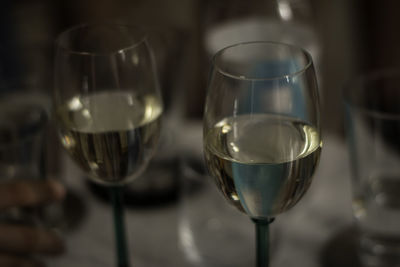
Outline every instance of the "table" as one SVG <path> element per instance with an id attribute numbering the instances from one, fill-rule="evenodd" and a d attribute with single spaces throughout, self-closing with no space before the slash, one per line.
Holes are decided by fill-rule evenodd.
<path id="1" fill-rule="evenodd" d="M 353 250 L 348 249 L 354 243 L 350 238 L 353 232 L 350 227 L 352 223 L 350 177 L 346 146 L 342 139 L 329 134 L 325 136 L 320 164 L 310 189 L 296 207 L 276 218 L 272 226 L 272 262 L 271 267 L 289 267 L 354 266 Z M 243 266 L 241 260 L 248 260 L 247 266 L 254 266 L 254 237 L 253 226 L 249 219 L 229 206 L 223 207 L 224 212 L 217 213 L 217 217 L 207 219 L 207 224 L 211 230 L 229 228 L 232 232 L 227 234 L 225 245 L 215 242 L 221 236 L 209 237 L 199 245 L 195 239 L 196 235 L 187 231 L 187 211 L 203 216 L 210 216 L 209 211 L 220 207 L 221 203 L 211 204 L 194 195 L 191 203 L 186 196 L 171 204 L 151 209 L 126 209 L 126 220 L 128 229 L 129 249 L 133 267 L 150 267 L 211 266 L 202 259 L 202 252 L 194 250 L 211 248 L 212 257 L 220 258 L 222 262 L 224 258 L 237 262 L 238 266 Z M 114 245 L 111 211 L 111 206 L 99 200 L 90 192 L 79 171 L 67 157 L 66 166 L 63 180 L 73 192 L 77 194 L 86 208 L 86 211 L 79 226 L 73 229 L 62 232 L 67 244 L 68 252 L 61 257 L 48 260 L 48 265 L 61 267 L 68 266 L 78 267 L 82 266 L 89 267 L 115 266 Z M 179 142 L 174 153 L 189 152 L 195 157 L 201 157 L 202 149 L 202 134 L 200 122 L 187 122 L 185 134 L 173 133 Z M 218 217 L 228 213 L 233 218 L 230 222 Z M 233 249 L 231 254 L 223 253 L 228 246 Z M 201 229 L 203 237 L 207 235 L 207 229 Z M 205 192 L 202 197 L 214 194 L 213 192 Z M 219 266 L 224 265 L 220 261 Z"/>

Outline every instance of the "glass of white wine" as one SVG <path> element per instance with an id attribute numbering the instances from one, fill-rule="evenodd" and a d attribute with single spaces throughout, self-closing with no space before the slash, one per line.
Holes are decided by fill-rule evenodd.
<path id="1" fill-rule="evenodd" d="M 72 158 L 91 180 L 109 187 L 113 204 L 118 266 L 123 267 L 129 266 L 129 258 L 127 252 L 121 191 L 123 185 L 128 183 L 140 175 L 146 167 L 156 148 L 159 137 L 161 124 L 160 120 L 163 109 L 152 53 L 145 32 L 133 26 L 106 24 L 77 26 L 62 33 L 56 41 L 54 104 L 56 119 L 62 144 Z"/>
<path id="2" fill-rule="evenodd" d="M 312 59 L 309 53 L 296 46 L 271 42 L 250 42 L 232 45 L 221 50 L 213 57 L 205 107 L 203 130 L 204 151 L 206 164 L 218 187 L 228 201 L 250 217 L 256 225 L 257 267 L 265 267 L 269 265 L 269 225 L 275 216 L 293 207 L 301 198 L 309 187 L 320 157 L 322 142 L 320 132 L 320 119 L 318 89 Z"/>

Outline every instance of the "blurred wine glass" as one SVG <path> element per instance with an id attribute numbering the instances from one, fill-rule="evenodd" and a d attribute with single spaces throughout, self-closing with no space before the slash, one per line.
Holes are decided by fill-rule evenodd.
<path id="1" fill-rule="evenodd" d="M 121 194 L 122 187 L 139 176 L 146 168 L 155 151 L 159 137 L 161 125 L 161 116 L 163 109 L 152 53 L 148 45 L 146 34 L 138 28 L 126 25 L 107 24 L 77 26 L 62 33 L 57 40 L 55 68 L 55 87 L 54 94 L 55 116 L 57 121 L 61 143 L 78 166 L 96 183 L 105 185 L 109 188 L 113 204 L 115 230 L 117 245 L 118 267 L 129 266 L 125 236 L 123 210 Z"/>

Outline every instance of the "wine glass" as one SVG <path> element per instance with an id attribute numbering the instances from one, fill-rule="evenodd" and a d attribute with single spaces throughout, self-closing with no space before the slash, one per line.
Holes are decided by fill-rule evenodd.
<path id="1" fill-rule="evenodd" d="M 118 267 L 129 266 L 126 244 L 121 189 L 123 185 L 128 183 L 140 175 L 146 167 L 156 148 L 161 126 L 160 118 L 163 110 L 152 53 L 149 47 L 146 34 L 136 27 L 127 25 L 100 24 L 78 26 L 62 33 L 56 41 L 54 104 L 56 119 L 62 144 L 72 158 L 92 181 L 108 186 L 112 197 L 117 250 Z"/>
<path id="2" fill-rule="evenodd" d="M 204 152 L 206 164 L 218 187 L 228 201 L 250 217 L 256 226 L 257 266 L 262 267 L 268 266 L 269 262 L 268 244 L 269 240 L 269 225 L 277 215 L 293 207 L 309 188 L 313 174 L 318 164 L 322 144 L 320 130 L 318 89 L 312 59 L 309 53 L 295 46 L 271 42 L 250 42 L 232 45 L 221 50 L 213 57 L 206 100 L 203 127 Z"/>

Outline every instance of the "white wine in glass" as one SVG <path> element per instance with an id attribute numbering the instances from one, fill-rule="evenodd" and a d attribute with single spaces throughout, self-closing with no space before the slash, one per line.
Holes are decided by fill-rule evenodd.
<path id="1" fill-rule="evenodd" d="M 60 131 L 63 145 L 81 168 L 87 172 L 91 178 L 97 182 L 113 185 L 126 183 L 130 181 L 142 172 L 153 153 L 158 140 L 158 136 L 160 131 L 162 107 L 160 101 L 152 95 L 139 99 L 132 94 L 124 92 L 106 92 L 88 96 L 73 98 L 57 109 L 57 114 L 60 121 Z"/>
<path id="2" fill-rule="evenodd" d="M 257 266 L 262 267 L 268 266 L 269 259 L 268 250 L 268 226 L 275 216 L 293 207 L 301 198 L 310 186 L 314 172 L 318 164 L 322 145 L 320 131 L 318 90 L 311 56 L 300 48 L 284 44 L 269 42 L 251 42 L 234 45 L 223 49 L 214 56 L 206 102 L 204 120 L 204 152 L 207 166 L 210 173 L 214 178 L 218 187 L 228 201 L 250 217 L 256 223 L 257 243 Z"/>

